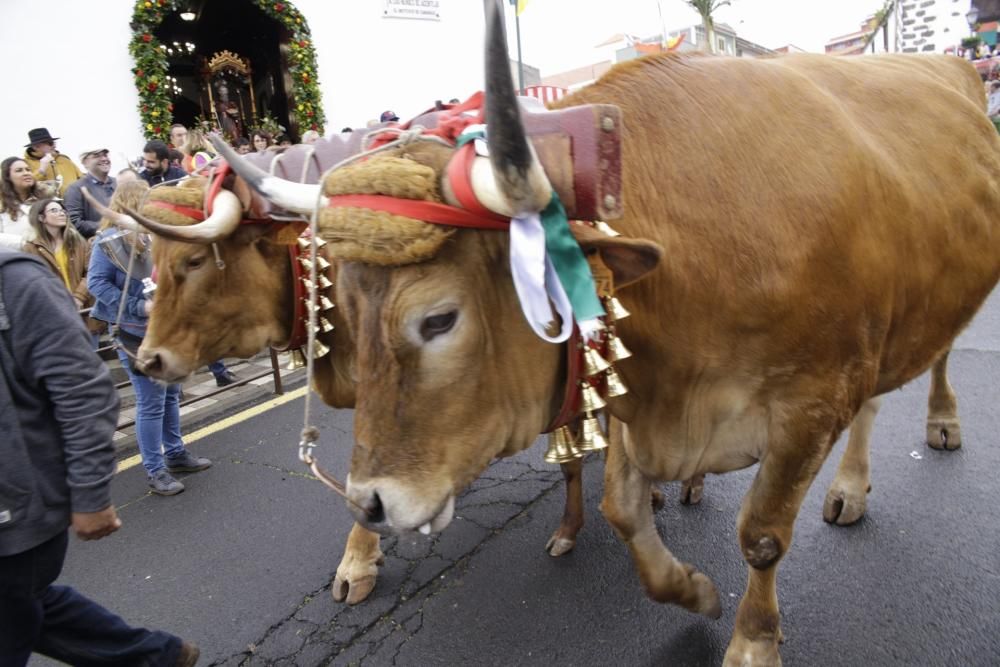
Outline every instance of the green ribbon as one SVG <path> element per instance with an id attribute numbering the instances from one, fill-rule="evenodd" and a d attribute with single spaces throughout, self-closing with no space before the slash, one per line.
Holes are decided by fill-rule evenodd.
<path id="1" fill-rule="evenodd" d="M 567 214 L 555 190 L 548 205 L 540 214 L 545 237 L 546 253 L 551 260 L 572 308 L 577 323 L 607 315 L 598 296 L 590 266 L 570 229 Z M 462 132 L 456 142 L 456 148 L 478 138 L 485 138 L 485 132 L 480 129 Z"/>
<path id="2" fill-rule="evenodd" d="M 606 315 L 606 313 L 598 296 L 590 266 L 570 229 L 566 212 L 555 190 L 548 205 L 540 214 L 545 236 L 546 251 L 553 264 L 560 281 L 570 301 L 575 319 L 578 323 Z"/>

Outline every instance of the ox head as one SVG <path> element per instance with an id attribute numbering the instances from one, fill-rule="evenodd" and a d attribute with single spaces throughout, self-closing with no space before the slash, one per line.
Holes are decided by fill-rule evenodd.
<path id="1" fill-rule="evenodd" d="M 350 334 L 351 373 L 355 382 L 355 444 L 347 487 L 357 519 L 376 532 L 440 530 L 451 520 L 455 496 L 496 457 L 514 453 L 530 445 L 558 412 L 565 389 L 564 347 L 538 339 L 523 316 L 509 267 L 509 240 L 506 232 L 433 225 L 406 215 L 347 205 L 321 210 L 318 229 L 338 267 L 334 294 L 338 312 Z M 472 176 L 478 200 L 492 211 L 509 215 L 543 210 L 553 191 L 523 130 L 510 75 L 502 18 L 491 1 L 488 16 L 486 108 L 490 151 L 486 180 Z M 437 141 L 407 142 L 331 172 L 322 186 L 325 196 L 377 195 L 460 206 L 444 174 L 455 149 Z M 600 252 L 622 286 L 656 266 L 662 250 L 651 242 L 595 235 L 580 240 L 585 252 Z M 229 153 L 225 156 L 238 173 L 279 207 L 295 211 L 307 199 Z"/>
<path id="2" fill-rule="evenodd" d="M 287 246 L 280 244 L 281 226 L 264 224 L 240 225 L 244 210 L 238 195 L 223 188 L 214 199 L 211 215 L 203 216 L 207 182 L 195 177 L 175 187 L 154 188 L 139 211 L 131 215 L 156 236 L 152 254 L 157 271 L 157 289 L 147 333 L 139 352 L 138 363 L 148 375 L 170 382 L 179 381 L 204 364 L 226 356 L 250 357 L 269 345 L 286 342 L 290 334 L 292 293 Z M 218 270 L 216 252 L 226 269 Z"/>

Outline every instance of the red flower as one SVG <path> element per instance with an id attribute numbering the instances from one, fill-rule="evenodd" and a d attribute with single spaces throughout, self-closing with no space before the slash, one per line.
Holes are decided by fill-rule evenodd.
<path id="1" fill-rule="evenodd" d="M 284 11 L 285 5 L 282 3 L 276 3 L 274 6 L 275 11 L 280 12 Z"/>
<path id="2" fill-rule="evenodd" d="M 308 46 L 308 42 L 307 40 L 303 40 L 299 42 L 299 46 L 302 48 L 304 48 Z"/>
<path id="3" fill-rule="evenodd" d="M 306 83 L 308 83 L 310 79 L 308 73 L 303 73 L 302 76 L 303 81 Z"/>
<path id="4" fill-rule="evenodd" d="M 306 113 L 307 117 L 312 117 L 314 116 L 314 112 L 310 110 Z"/>
<path id="5" fill-rule="evenodd" d="M 139 77 L 143 77 L 144 75 L 144 70 L 140 69 L 137 69 L 135 73 L 136 76 Z"/>
<path id="6" fill-rule="evenodd" d="M 159 85 L 155 82 L 150 82 L 147 86 L 148 90 L 152 92 L 157 90 L 158 86 Z"/>
<path id="7" fill-rule="evenodd" d="M 163 130 L 162 127 L 157 126 L 159 127 L 155 127 L 154 132 L 158 134 L 162 133 Z"/>
<path id="8" fill-rule="evenodd" d="M 313 123 L 310 127 L 310 129 L 314 130 L 318 130 L 318 125 L 315 123 Z"/>
<path id="9" fill-rule="evenodd" d="M 172 103 L 167 105 L 167 109 L 170 113 L 171 112 L 174 110 L 174 107 Z"/>
<path id="10" fill-rule="evenodd" d="M 142 35 L 142 38 L 143 42 L 147 43 L 151 42 L 153 38 L 151 34 L 146 33 Z"/>

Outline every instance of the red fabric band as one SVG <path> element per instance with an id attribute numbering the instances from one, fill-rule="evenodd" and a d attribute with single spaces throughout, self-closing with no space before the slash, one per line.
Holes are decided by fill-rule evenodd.
<path id="1" fill-rule="evenodd" d="M 490 213 L 489 217 L 473 213 L 467 210 L 433 202 L 418 200 L 398 199 L 393 197 L 380 195 L 339 195 L 328 198 L 328 205 L 332 207 L 347 208 L 363 208 L 421 220 L 429 223 L 462 227 L 505 231 L 509 229 L 509 219 Z"/>
<path id="2" fill-rule="evenodd" d="M 146 202 L 150 205 L 160 208 L 174 211 L 200 222 L 205 220 L 206 216 L 202 210 L 192 208 L 157 200 Z"/>

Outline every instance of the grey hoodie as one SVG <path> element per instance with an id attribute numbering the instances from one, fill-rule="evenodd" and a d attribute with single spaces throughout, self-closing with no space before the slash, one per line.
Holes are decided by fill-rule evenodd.
<path id="1" fill-rule="evenodd" d="M 115 467 L 112 439 L 117 421 L 119 402 L 109 371 L 93 349 L 90 337 L 64 285 L 40 260 L 24 253 L 0 248 L 0 557 L 20 553 L 46 541 L 69 527 L 72 512 L 97 512 L 110 506 L 110 484 Z"/>

